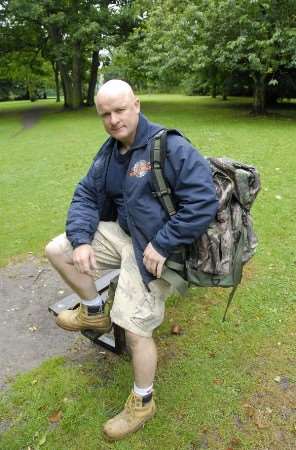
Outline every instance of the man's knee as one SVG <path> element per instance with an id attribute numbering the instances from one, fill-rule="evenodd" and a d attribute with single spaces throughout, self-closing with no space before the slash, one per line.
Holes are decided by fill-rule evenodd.
<path id="1" fill-rule="evenodd" d="M 47 244 L 45 248 L 45 254 L 46 256 L 51 262 L 63 259 L 65 259 L 65 252 L 62 246 L 54 239 Z"/>
<path id="2" fill-rule="evenodd" d="M 137 346 L 141 345 L 142 343 L 146 343 L 147 341 L 152 339 L 153 338 L 144 337 L 136 334 L 130 331 L 127 330 L 125 331 L 127 344 L 129 349 L 132 351 L 137 348 Z"/>
<path id="3" fill-rule="evenodd" d="M 50 241 L 45 247 L 45 253 L 46 257 L 50 260 L 57 255 L 58 255 L 58 249 L 56 245 L 55 245 L 53 241 Z"/>

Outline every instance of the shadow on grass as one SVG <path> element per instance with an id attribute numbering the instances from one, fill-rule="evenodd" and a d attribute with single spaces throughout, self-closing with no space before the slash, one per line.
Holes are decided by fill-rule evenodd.
<path id="1" fill-rule="evenodd" d="M 10 136 L 12 138 L 16 137 L 27 129 L 34 127 L 44 115 L 49 115 L 69 112 L 70 110 L 64 108 L 62 104 L 58 103 L 46 103 L 41 101 L 37 103 L 31 103 L 27 101 L 23 103 L 18 101 L 4 104 L 0 105 L 0 120 L 8 120 L 8 121 L 17 119 L 22 127 Z"/>
<path id="2" fill-rule="evenodd" d="M 9 118 L 17 116 L 20 114 L 25 114 L 33 111 L 52 112 L 64 112 L 65 110 L 62 104 L 56 103 L 48 103 L 48 104 L 40 102 L 32 103 L 26 101 L 22 102 L 19 101 L 15 102 L 8 102 L 0 103 L 0 118 Z"/>

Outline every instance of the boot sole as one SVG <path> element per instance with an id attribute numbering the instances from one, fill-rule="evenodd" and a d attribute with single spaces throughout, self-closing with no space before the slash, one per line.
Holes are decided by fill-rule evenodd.
<path id="1" fill-rule="evenodd" d="M 102 335 L 111 331 L 112 325 L 108 328 L 101 329 L 89 327 L 83 327 L 75 329 L 65 326 L 61 324 L 56 321 L 56 324 L 61 328 L 67 331 L 79 332 L 80 331 L 90 330 L 101 334 Z"/>

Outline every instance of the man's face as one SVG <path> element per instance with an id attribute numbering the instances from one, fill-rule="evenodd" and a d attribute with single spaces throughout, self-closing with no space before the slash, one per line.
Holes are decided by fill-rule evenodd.
<path id="1" fill-rule="evenodd" d="M 131 146 L 134 140 L 136 133 L 139 118 L 140 106 L 139 99 L 126 92 L 122 92 L 118 93 L 105 93 L 98 96 L 96 103 L 97 110 L 103 121 L 104 126 L 107 133 L 127 147 Z"/>

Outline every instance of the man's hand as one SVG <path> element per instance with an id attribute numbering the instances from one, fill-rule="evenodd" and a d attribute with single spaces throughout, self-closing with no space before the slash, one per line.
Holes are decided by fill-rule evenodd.
<path id="1" fill-rule="evenodd" d="M 148 272 L 152 273 L 152 274 L 158 278 L 160 278 L 165 260 L 167 259 L 164 257 L 155 250 L 151 243 L 149 243 L 145 249 L 143 255 L 143 262 Z"/>
<path id="2" fill-rule="evenodd" d="M 84 244 L 79 246 L 73 251 L 73 261 L 74 265 L 78 272 L 92 276 L 97 268 L 96 260 L 94 251 L 92 247 L 88 244 Z"/>

